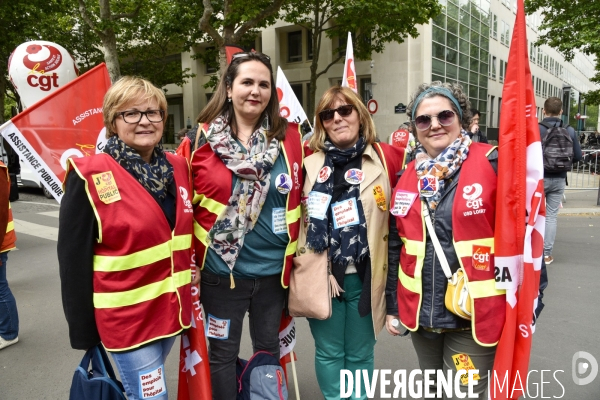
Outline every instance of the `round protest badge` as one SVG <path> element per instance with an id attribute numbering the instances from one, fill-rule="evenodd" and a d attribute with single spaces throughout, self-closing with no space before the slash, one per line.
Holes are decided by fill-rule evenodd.
<path id="1" fill-rule="evenodd" d="M 426 175 L 419 179 L 419 189 L 421 196 L 426 197 L 432 197 L 438 192 L 439 188 L 439 183 L 438 178 L 432 175 Z"/>
<path id="2" fill-rule="evenodd" d="M 289 193 L 292 187 L 292 181 L 291 176 L 285 173 L 280 173 L 276 178 L 276 187 L 278 191 L 282 194 L 286 194 Z"/>
<path id="3" fill-rule="evenodd" d="M 365 177 L 363 172 L 359 169 L 355 168 L 353 168 L 346 171 L 345 176 L 345 180 L 349 183 L 354 185 L 359 184 L 363 182 Z"/>
<path id="4" fill-rule="evenodd" d="M 328 166 L 324 166 L 319 172 L 317 179 L 318 184 L 319 183 L 323 183 L 328 180 L 332 172 L 332 169 Z"/>

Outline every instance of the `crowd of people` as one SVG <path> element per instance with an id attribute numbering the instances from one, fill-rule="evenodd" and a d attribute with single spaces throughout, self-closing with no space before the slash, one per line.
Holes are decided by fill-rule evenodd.
<path id="1" fill-rule="evenodd" d="M 167 103 L 163 91 L 138 77 L 123 77 L 112 85 L 104 98 L 103 113 L 108 140 L 102 154 L 69 160 L 60 212 L 58 250 L 63 305 L 72 348 L 85 350 L 102 343 L 115 362 L 129 400 L 142 398 L 142 377 L 161 370 L 177 336 L 191 326 L 191 285 L 198 285 L 206 318 L 210 370 L 214 400 L 237 398 L 236 366 L 247 312 L 253 352 L 266 351 L 279 358 L 279 329 L 294 257 L 309 253 L 326 254 L 334 290 L 330 319 L 308 319 L 315 346 L 315 371 L 324 399 L 340 399 L 340 369 L 373 371 L 376 339 L 384 327 L 392 336 L 410 332 L 421 369 L 454 370 L 453 354 L 464 354 L 482 371 L 491 370 L 504 320 L 505 293 L 494 288 L 494 269 L 473 265 L 473 243 L 493 250 L 497 151 L 479 130 L 477 117 L 460 85 L 437 82 L 420 85 L 407 108 L 407 129 L 413 137 L 408 150 L 379 142 L 374 122 L 360 97 L 348 88 L 336 86 L 326 90 L 316 105 L 314 131 L 308 140 L 303 140 L 303 128 L 281 117 L 270 58 L 256 51 L 234 54 L 207 106 L 199 114 L 196 127 L 183 138 L 184 157 L 166 152 L 160 144 L 167 117 Z M 481 283 L 471 320 L 453 314 L 443 303 L 447 280 L 440 262 L 443 257 L 452 274 L 460 268 L 471 282 Z M 482 188 L 479 206 L 487 212 L 467 217 L 458 198 L 477 184 Z M 7 321 L 0 320 L 0 344 L 16 339 L 16 308 Z M 481 372 L 476 391 L 484 399 L 488 375 Z M 6 253 L 12 243 L 2 243 L 0 272 L 5 273 Z M 0 201 L 4 198 L 6 182 L 0 182 Z M 166 388 L 165 374 L 157 374 L 160 383 Z M 15 241 L 8 230 L 3 242 Z M 364 388 L 358 396 L 353 398 L 367 398 Z"/>

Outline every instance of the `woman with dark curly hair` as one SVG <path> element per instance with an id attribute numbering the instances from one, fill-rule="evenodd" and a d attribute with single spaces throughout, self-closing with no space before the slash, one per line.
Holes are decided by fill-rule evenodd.
<path id="1" fill-rule="evenodd" d="M 479 370 L 474 390 L 483 399 L 487 390 L 487 371 L 492 369 L 498 340 L 503 329 L 505 312 L 505 293 L 495 289 L 493 257 L 494 227 L 496 191 L 497 149 L 491 145 L 472 142 L 466 130 L 471 118 L 470 105 L 467 96 L 459 85 L 435 82 L 419 86 L 407 108 L 418 142 L 415 152 L 415 160 L 409 164 L 395 187 L 390 208 L 393 216 L 390 230 L 386 328 L 393 335 L 400 335 L 396 318 L 410 331 L 421 369 L 452 371 L 474 368 Z M 471 300 L 467 306 L 472 313 L 467 319 L 457 315 L 447 309 L 444 301 L 448 280 L 443 266 L 445 262 L 453 274 L 461 267 L 472 286 L 481 289 L 476 292 L 471 289 Z M 435 382 L 428 389 L 434 393 L 437 388 Z M 460 385 L 467 385 L 464 378 Z"/>

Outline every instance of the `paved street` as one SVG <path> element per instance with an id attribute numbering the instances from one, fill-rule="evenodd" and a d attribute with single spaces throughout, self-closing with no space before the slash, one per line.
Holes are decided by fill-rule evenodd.
<path id="1" fill-rule="evenodd" d="M 0 400 L 58 400 L 67 398 L 73 372 L 84 352 L 71 350 L 61 304 L 56 247 L 59 208 L 55 200 L 47 200 L 39 192 L 21 192 L 21 199 L 12 204 L 18 240 L 18 250 L 9 253 L 8 280 L 18 303 L 20 318 L 20 342 L 0 352 Z M 581 216 L 561 215 L 554 253 L 555 261 L 549 268 L 550 286 L 546 291 L 544 300 L 546 307 L 538 323 L 533 345 L 528 398 L 556 398 L 584 400 L 597 400 L 600 396 L 600 375 L 587 386 L 576 386 L 572 378 L 572 358 L 577 351 L 586 351 L 600 361 L 600 309 L 598 305 L 598 286 L 600 282 L 600 214 L 589 214 Z M 297 319 L 298 376 L 301 398 L 313 400 L 321 398 L 313 367 L 314 346 L 308 325 L 304 319 Z M 416 357 L 409 338 L 392 337 L 383 331 L 376 347 L 376 368 L 412 370 L 417 367 Z M 171 399 L 176 399 L 179 345 L 175 345 L 166 368 Z M 596 191 L 583 194 L 584 202 L 577 193 L 567 192 L 567 205 L 595 209 Z M 243 344 L 242 356 L 246 358 L 252 354 L 248 336 Z M 290 399 L 294 399 L 294 387 L 290 384 Z M 542 378 L 540 370 L 546 370 Z M 375 398 L 381 398 L 378 390 Z"/>

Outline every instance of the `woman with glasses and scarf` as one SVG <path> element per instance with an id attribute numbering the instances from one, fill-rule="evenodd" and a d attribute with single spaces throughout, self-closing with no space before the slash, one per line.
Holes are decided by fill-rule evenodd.
<path id="1" fill-rule="evenodd" d="M 458 370 L 479 369 L 473 391 L 482 399 L 487 399 L 488 373 L 493 366 L 497 344 L 504 326 L 506 301 L 504 291 L 496 289 L 494 275 L 494 237 L 498 151 L 491 145 L 472 141 L 467 130 L 471 116 L 468 98 L 459 85 L 437 82 L 419 86 L 407 108 L 408 115 L 412 122 L 418 143 L 415 152 L 415 160 L 408 164 L 393 192 L 390 208 L 393 216 L 390 226 L 388 283 L 386 289 L 387 309 L 386 328 L 394 336 L 408 328 L 422 370 L 450 371 L 453 379 Z M 461 266 L 468 278 L 470 294 L 470 319 L 462 318 L 445 307 L 445 296 L 448 284 L 447 276 L 442 266 L 445 262 L 448 266 L 449 274 L 454 274 Z M 423 389 L 435 393 L 438 388 L 434 377 L 432 386 Z M 460 380 L 463 394 L 467 391 L 467 378 Z"/>
<path id="2" fill-rule="evenodd" d="M 194 213 L 195 251 L 197 264 L 202 267 L 200 298 L 206 314 L 207 335 L 210 345 L 210 366 L 214 399 L 234 399 L 237 393 L 236 362 L 239 353 L 244 316 L 248 311 L 250 335 L 254 352 L 267 351 L 279 359 L 279 329 L 300 223 L 300 197 L 303 155 L 301 144 L 301 131 L 297 124 L 289 123 L 280 116 L 276 87 L 269 58 L 261 53 L 250 52 L 234 54 L 212 98 L 197 120 L 207 125 L 206 135 L 207 143 L 199 147 L 192 155 L 196 208 Z"/>
<path id="3" fill-rule="evenodd" d="M 191 324 L 191 291 L 192 277 L 191 269 L 193 228 L 191 175 L 186 159 L 163 152 L 161 144 L 166 118 L 167 102 L 163 91 L 145 80 L 135 77 L 123 77 L 111 86 L 104 98 L 103 115 L 108 140 L 101 154 L 68 160 L 64 195 L 62 199 L 59 222 L 58 252 L 64 312 L 68 323 L 72 348 L 86 350 L 100 343 L 110 352 L 117 367 L 128 398 L 168 398 L 164 365 L 176 337 Z M 151 390 L 145 383 L 152 380 Z"/>
<path id="4" fill-rule="evenodd" d="M 324 93 L 317 106 L 315 132 L 308 145 L 314 153 L 305 159 L 306 174 L 302 193 L 303 201 L 303 223 L 298 244 L 297 257 L 304 254 L 327 252 L 333 277 L 331 283 L 335 287 L 331 318 L 324 320 L 308 319 L 316 347 L 315 364 L 317 379 L 323 395 L 327 400 L 340 398 L 340 370 L 367 370 L 372 373 L 374 366 L 374 347 L 377 335 L 384 326 L 386 314 L 384 292 L 387 270 L 388 204 L 397 171 L 401 169 L 404 161 L 404 150 L 376 142 L 376 132 L 371 116 L 358 95 L 347 87 L 332 87 Z M 363 386 L 360 398 L 367 399 Z"/>

